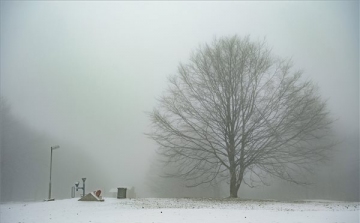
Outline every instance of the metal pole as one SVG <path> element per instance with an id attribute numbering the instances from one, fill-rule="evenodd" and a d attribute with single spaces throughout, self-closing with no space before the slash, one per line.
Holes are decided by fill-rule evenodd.
<path id="1" fill-rule="evenodd" d="M 50 163 L 50 173 L 49 188 L 49 192 L 48 199 L 49 201 L 52 200 L 51 197 L 51 184 L 52 168 L 52 154 L 54 149 L 60 148 L 58 145 L 56 146 L 52 146 L 51 148 Z"/>
<path id="2" fill-rule="evenodd" d="M 51 197 L 51 180 L 52 166 L 52 155 L 53 149 L 51 146 L 51 150 L 50 163 L 50 174 L 49 189 L 49 193 L 48 198 L 50 201 Z"/>
<path id="3" fill-rule="evenodd" d="M 83 182 L 83 196 L 85 196 L 85 184 L 86 178 L 82 178 Z"/>

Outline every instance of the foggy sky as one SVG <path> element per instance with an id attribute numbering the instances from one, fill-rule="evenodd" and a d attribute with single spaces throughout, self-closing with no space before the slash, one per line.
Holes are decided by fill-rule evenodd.
<path id="1" fill-rule="evenodd" d="M 332 117 L 336 119 L 335 130 L 345 141 L 352 137 L 359 137 L 359 1 L 303 2 L 187 2 L 100 2 L 96 1 L 64 2 L 25 1 L 7 2 L 1 1 L 1 96 L 7 100 L 14 114 L 36 131 L 50 136 L 55 140 L 50 146 L 64 142 L 76 145 L 72 149 L 81 148 L 91 160 L 100 160 L 96 164 L 110 180 L 114 187 L 121 185 L 142 186 L 157 146 L 143 134 L 149 132 L 150 122 L 146 114 L 156 106 L 156 100 L 167 87 L 167 76 L 176 73 L 179 62 L 187 62 L 191 52 L 201 44 L 211 42 L 213 38 L 231 35 L 249 35 L 253 41 L 266 38 L 275 55 L 292 58 L 295 68 L 304 69 L 304 78 L 312 80 L 317 84 L 323 97 L 328 100 L 328 106 Z M 61 146 L 53 160 L 61 164 L 60 153 L 71 154 L 71 149 Z M 356 156 L 351 162 L 357 166 L 357 179 L 360 178 Z M 139 189 L 139 194 L 146 194 L 144 187 Z M 354 153 L 360 148 L 355 148 L 351 148 Z"/>

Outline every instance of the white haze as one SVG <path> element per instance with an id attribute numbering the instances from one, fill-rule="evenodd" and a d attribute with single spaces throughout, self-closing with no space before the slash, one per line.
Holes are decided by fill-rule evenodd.
<path id="1" fill-rule="evenodd" d="M 167 77 L 176 72 L 179 62 L 187 62 L 190 54 L 200 44 L 211 42 L 213 38 L 231 35 L 249 35 L 254 40 L 266 38 L 275 55 L 293 58 L 295 68 L 304 69 L 304 78 L 313 80 L 319 87 L 324 98 L 328 99 L 328 105 L 332 117 L 337 119 L 333 128 L 343 142 L 339 147 L 332 172 L 338 174 L 330 176 L 328 167 L 322 167 L 327 179 L 326 184 L 341 180 L 340 187 L 349 186 L 351 193 L 343 197 L 359 199 L 359 171 L 359 1 L 329 2 L 246 2 L 145 2 L 111 1 L 107 2 L 93 1 L 62 2 L 28 1 L 7 2 L 1 1 L 1 95 L 11 107 L 11 112 L 33 131 L 52 139 L 45 143 L 38 143 L 38 151 L 43 151 L 37 174 L 39 185 L 44 191 L 36 196 L 46 198 L 50 147 L 59 143 L 60 149 L 54 151 L 54 196 L 63 197 L 70 191 L 71 183 L 87 175 L 90 187 L 107 189 L 124 185 L 135 186 L 139 196 L 154 196 L 146 184 L 151 164 L 155 158 L 156 145 L 144 135 L 149 129 L 150 123 L 146 113 L 156 107 L 156 100 L 167 87 Z M 281 194 L 274 185 L 267 190 L 276 195 Z M 7 171 L 11 174 L 16 178 L 16 172 Z M 27 162 L 32 162 L 30 155 Z M 341 170 L 336 168 L 343 165 Z"/>

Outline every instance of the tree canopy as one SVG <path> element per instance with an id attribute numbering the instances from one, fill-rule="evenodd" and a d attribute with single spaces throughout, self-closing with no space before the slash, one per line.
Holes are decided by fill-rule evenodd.
<path id="1" fill-rule="evenodd" d="M 236 197 L 241 184 L 245 183 L 251 187 L 261 183 L 266 183 L 265 179 L 270 176 L 299 184 L 307 183 L 301 176 L 304 171 L 310 171 L 313 164 L 326 159 L 330 146 L 326 141 L 332 122 L 329 117 L 325 102 L 321 97 L 315 85 L 310 81 L 304 81 L 300 71 L 293 71 L 291 60 L 284 60 L 274 56 L 265 41 L 251 41 L 249 37 L 241 38 L 237 36 L 216 39 L 210 44 L 204 44 L 194 51 L 188 63 L 179 65 L 177 74 L 169 78 L 169 87 L 159 101 L 158 107 L 150 113 L 153 130 L 148 135 L 159 144 L 159 152 L 170 163 L 178 167 L 173 175 L 183 177 L 193 186 L 225 180 L 230 183 L 230 197 Z"/>

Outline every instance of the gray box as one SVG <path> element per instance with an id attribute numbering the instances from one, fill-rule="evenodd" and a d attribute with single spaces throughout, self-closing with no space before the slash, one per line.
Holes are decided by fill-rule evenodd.
<path id="1" fill-rule="evenodd" d="M 118 199 L 122 199 L 126 198 L 126 194 L 127 188 L 118 188 L 117 197 Z"/>

